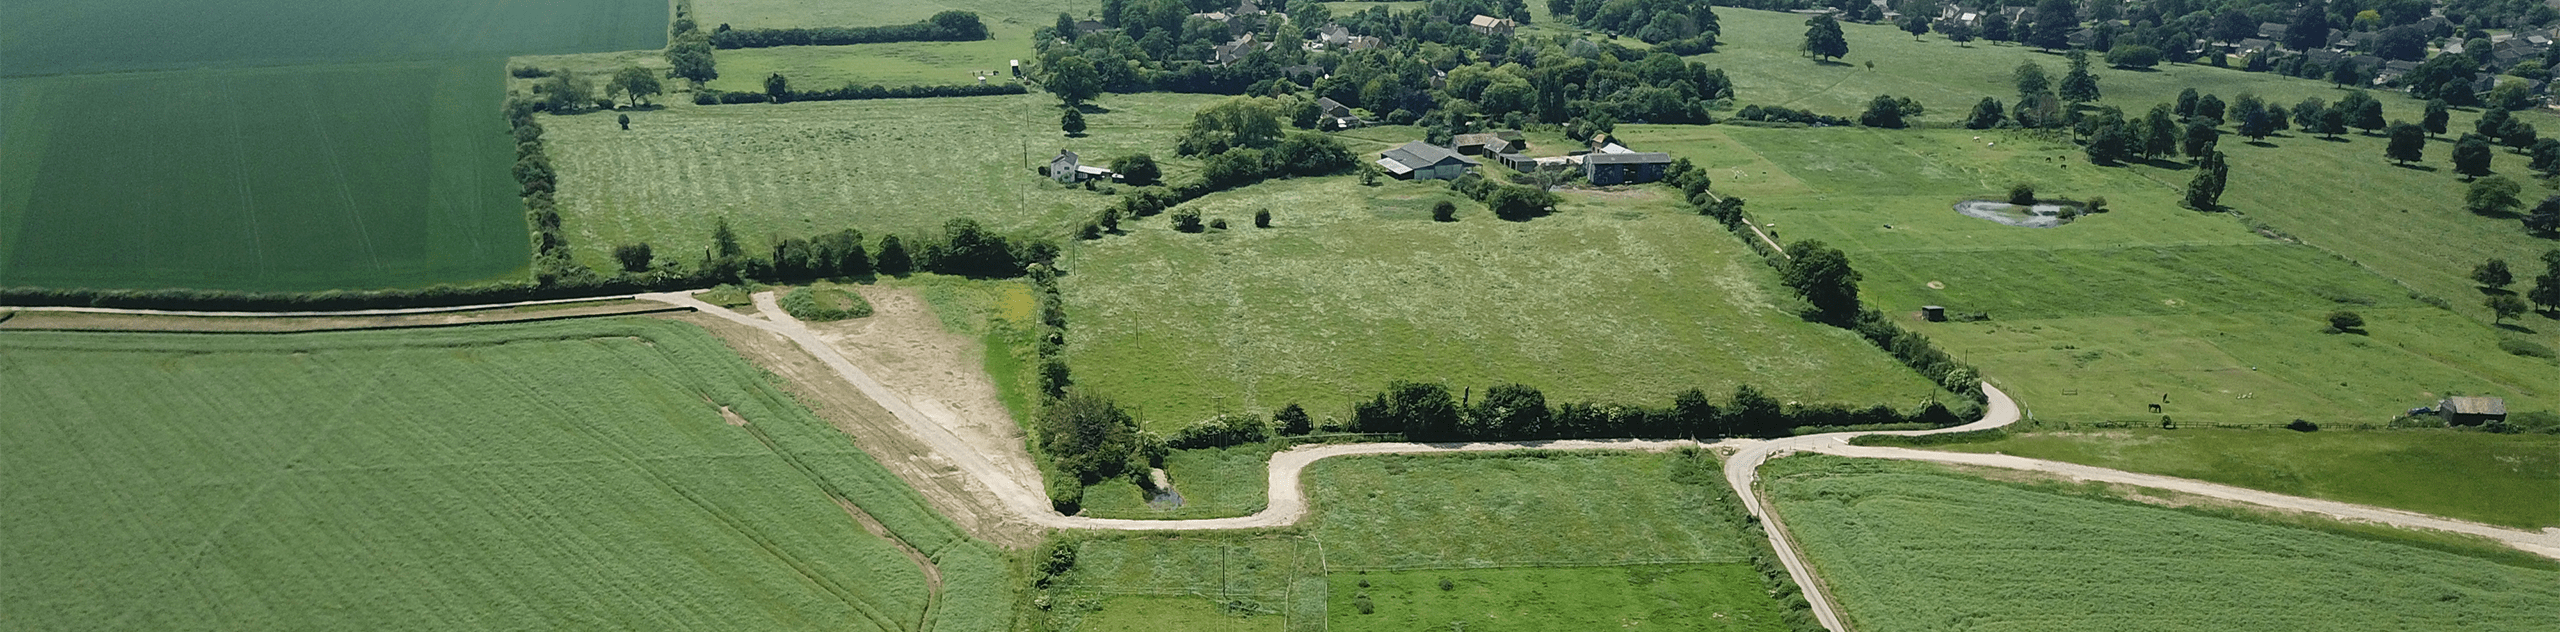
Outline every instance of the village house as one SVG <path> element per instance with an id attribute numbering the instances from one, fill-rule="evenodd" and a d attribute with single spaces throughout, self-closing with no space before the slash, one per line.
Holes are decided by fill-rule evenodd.
<path id="1" fill-rule="evenodd" d="M 1483 15 L 1476 15 L 1469 22 L 1470 29 L 1480 34 L 1508 36 L 1513 34 L 1517 26 L 1517 21 Z"/>
<path id="2" fill-rule="evenodd" d="M 1382 153 L 1376 163 L 1398 179 L 1429 180 L 1454 179 L 1465 173 L 1468 168 L 1480 163 L 1450 150 L 1419 141 L 1413 141 Z"/>
<path id="3" fill-rule="evenodd" d="M 1061 184 L 1075 184 L 1093 180 L 1114 181 L 1118 178 L 1117 174 L 1105 168 L 1081 164 L 1079 155 L 1069 150 L 1063 150 L 1052 159 L 1043 174 Z"/>

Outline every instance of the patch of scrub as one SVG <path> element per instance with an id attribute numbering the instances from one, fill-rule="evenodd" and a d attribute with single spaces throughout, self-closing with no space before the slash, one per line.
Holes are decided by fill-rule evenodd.
<path id="1" fill-rule="evenodd" d="M 2057 227 L 2071 222 L 2082 212 L 2077 205 L 2042 203 L 2024 207 L 2004 202 L 1979 200 L 1968 200 L 1955 204 L 1955 210 L 1964 215 L 2012 226 L 2034 228 L 2048 228 Z"/>

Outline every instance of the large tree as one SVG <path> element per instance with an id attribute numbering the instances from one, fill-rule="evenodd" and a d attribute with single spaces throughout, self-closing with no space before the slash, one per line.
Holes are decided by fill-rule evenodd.
<path id="1" fill-rule="evenodd" d="M 2385 157 L 2402 165 L 2423 160 L 2423 152 L 2427 137 L 2424 128 L 2401 120 L 2390 125 L 2388 136 L 2389 140 L 2385 150 Z"/>
<path id="2" fill-rule="evenodd" d="M 714 62 L 712 48 L 707 36 L 696 31 L 681 36 L 666 49 L 664 56 L 672 67 L 671 76 L 688 79 L 697 85 L 715 79 L 719 76 Z"/>
<path id="3" fill-rule="evenodd" d="M 2444 134 L 2448 128 L 2450 112 L 2448 103 L 2442 99 L 2430 99 L 2425 105 L 2422 120 L 2420 124 L 2426 133 L 2437 135 Z"/>
<path id="4" fill-rule="evenodd" d="M 2013 71 L 2013 82 L 2019 96 L 2022 100 L 2031 98 L 2048 93 L 2052 88 L 2052 82 L 2044 68 L 2032 60 L 2023 61 Z"/>
<path id="5" fill-rule="evenodd" d="M 2315 0 L 2308 0 L 2296 11 L 2286 31 L 2283 43 L 2287 48 L 2298 51 L 2308 51 L 2326 48 L 2331 27 L 2325 3 Z"/>
<path id="6" fill-rule="evenodd" d="M 2524 227 L 2529 233 L 2539 236 L 2552 236 L 2560 233 L 2560 195 L 2554 195 L 2545 198 L 2526 214 L 2522 221 Z"/>
<path id="7" fill-rule="evenodd" d="M 608 95 L 626 97 L 633 106 L 647 104 L 651 98 L 663 93 L 663 87 L 657 74 L 647 69 L 636 66 L 631 66 L 618 70 L 607 85 Z"/>
<path id="8" fill-rule="evenodd" d="M 1816 240 L 1803 240 L 1790 245 L 1787 250 L 1791 258 L 1782 272 L 1782 282 L 1795 290 L 1819 311 L 1832 318 L 1845 318 L 1855 315 L 1859 309 L 1858 284 L 1861 277 L 1850 265 L 1844 252 Z"/>
<path id="9" fill-rule="evenodd" d="M 2066 54 L 2070 68 L 2059 84 L 2059 96 L 2068 103 L 2077 104 L 2095 101 L 2101 97 L 2097 78 L 2090 71 L 2088 58 L 2085 51 L 2073 50 Z"/>
<path id="10" fill-rule="evenodd" d="M 2506 213 L 2521 203 L 2518 196 L 2521 192 L 2521 186 L 2502 176 L 2491 176 L 2474 181 L 2467 190 L 2464 199 L 2465 208 L 2474 214 L 2495 215 Z"/>
<path id="11" fill-rule="evenodd" d="M 2492 258 L 2475 267 L 2471 274 L 2470 278 L 2483 287 L 2502 290 L 2514 283 L 2515 279 L 2509 266 L 2505 260 Z"/>
<path id="12" fill-rule="evenodd" d="M 2455 170 L 2458 174 L 2475 178 L 2489 175 L 2494 151 L 2487 138 L 2474 134 L 2465 134 L 2456 144 L 2450 156 Z"/>
<path id="13" fill-rule="evenodd" d="M 1047 64 L 1047 72 L 1042 82 L 1042 87 L 1055 95 L 1070 106 L 1078 105 L 1099 95 L 1103 87 L 1100 73 L 1095 65 L 1081 56 L 1067 55 Z"/>
<path id="14" fill-rule="evenodd" d="M 1043 407 L 1037 425 L 1041 448 L 1063 473 L 1079 478 L 1085 484 L 1121 475 L 1127 468 L 1135 447 L 1136 427 L 1130 415 L 1120 409 L 1110 400 L 1088 393 L 1070 392 L 1066 396 Z"/>
<path id="15" fill-rule="evenodd" d="M 1804 22 L 1808 27 L 1803 44 L 1804 53 L 1823 59 L 1832 59 L 1845 56 L 1848 51 L 1848 45 L 1842 30 L 1837 21 L 1827 14 L 1818 14 Z"/>
<path id="16" fill-rule="evenodd" d="M 2056 50 L 2069 48 L 2069 35 L 2079 28 L 2080 22 L 2076 4 L 2070 0 L 2040 0 L 2034 12 L 2034 20 L 2026 43 L 2041 48 Z"/>
<path id="17" fill-rule="evenodd" d="M 2013 26 L 2005 16 L 1999 11 L 1986 11 L 1987 16 L 1983 19 L 1980 36 L 1986 40 L 1994 42 L 2014 41 Z"/>
<path id="18" fill-rule="evenodd" d="M 2000 126 L 2005 118 L 2002 107 L 1997 100 L 1989 97 L 1985 97 L 1978 102 L 1969 115 L 1966 122 L 1966 127 L 1970 129 L 1987 129 Z"/>

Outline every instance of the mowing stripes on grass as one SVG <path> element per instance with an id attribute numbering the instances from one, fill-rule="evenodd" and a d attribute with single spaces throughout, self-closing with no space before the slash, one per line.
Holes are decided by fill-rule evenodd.
<path id="1" fill-rule="evenodd" d="M 1444 382 L 1453 392 L 1511 381 L 1541 388 L 1550 402 L 1591 401 L 1659 406 L 1689 388 L 1721 395 L 1746 382 L 1785 400 L 1916 407 L 1938 389 L 1850 332 L 1804 321 L 1771 271 L 1713 222 L 1679 210 L 1667 188 L 1568 194 L 1559 213 L 1527 222 L 1503 222 L 1435 183 L 1394 182 L 1367 188 L 1351 177 L 1284 179 L 1202 197 L 1185 205 L 1238 228 L 1201 234 L 1178 233 L 1154 217 L 1123 227 L 1132 234 L 1086 242 L 1069 253 L 1061 283 L 1071 314 L 1067 354 L 1078 384 L 1115 397 L 1160 433 L 1225 412 L 1266 412 L 1296 401 L 1318 418 L 1347 418 L 1350 404 L 1399 379 Z M 1442 200 L 1460 200 L 1459 222 L 1435 222 L 1428 209 Z M 1250 218 L 1262 209 L 1273 212 L 1273 228 L 1252 228 Z"/>
<path id="2" fill-rule="evenodd" d="M 2040 492 L 1959 475 L 1934 465 L 1800 456 L 1771 461 L 1766 482 L 1773 502 L 1859 628 L 1910 630 L 2030 629 L 2055 631 L 2136 629 L 2253 630 L 2541 630 L 2560 617 L 2560 571 L 2518 567 L 2466 556 L 2309 530 L 2208 517 L 2168 509 Z"/>
<path id="3" fill-rule="evenodd" d="M 656 629 L 918 629 L 929 601 L 921 571 L 886 540 L 871 536 L 829 498 L 846 498 L 910 544 L 946 563 L 938 629 L 1001 630 L 1005 571 L 983 544 L 969 541 L 876 463 L 700 330 L 663 321 L 610 320 L 432 330 L 243 337 L 16 333 L 0 336 L 0 398 L 13 482 L 0 496 L 24 518 L 0 526 L 0 555 L 30 573 L 0 588 L 0 603 L 29 627 L 244 628 L 483 629 L 596 625 Z M 724 424 L 723 408 L 751 425 Z"/>

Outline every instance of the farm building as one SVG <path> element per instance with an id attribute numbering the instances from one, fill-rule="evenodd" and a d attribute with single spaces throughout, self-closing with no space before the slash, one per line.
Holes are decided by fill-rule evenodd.
<path id="1" fill-rule="evenodd" d="M 1455 148 L 1461 154 L 1476 156 L 1493 156 L 1508 153 L 1516 153 L 1526 148 L 1521 135 L 1516 132 L 1500 132 L 1498 133 L 1464 134 L 1455 136 L 1452 141 Z"/>
<path id="2" fill-rule="evenodd" d="M 1518 23 L 1513 20 L 1483 15 L 1476 15 L 1469 21 L 1469 27 L 1477 33 L 1488 35 L 1500 35 L 1507 36 L 1512 35 Z"/>
<path id="3" fill-rule="evenodd" d="M 2506 421 L 2507 411 L 2502 398 L 2487 396 L 2453 396 L 2442 400 L 2437 407 L 2438 414 L 2444 418 L 2449 425 L 2479 425 Z"/>
<path id="4" fill-rule="evenodd" d="M 1062 150 L 1059 155 L 1053 157 L 1045 172 L 1048 177 L 1060 183 L 1071 184 L 1094 180 L 1115 181 L 1118 175 L 1108 169 L 1096 166 L 1082 165 L 1079 156 L 1072 151 Z"/>
<path id="5" fill-rule="evenodd" d="M 1419 141 L 1414 141 L 1384 152 L 1376 163 L 1398 178 L 1419 180 L 1434 179 L 1453 179 L 1463 174 L 1469 167 L 1480 163 L 1450 150 Z"/>
<path id="6" fill-rule="evenodd" d="M 1653 152 L 1630 152 L 1626 153 L 1596 153 L 1583 156 L 1583 166 L 1586 179 L 1590 184 L 1603 186 L 1622 184 L 1636 184 L 1660 181 L 1672 160 L 1667 153 Z"/>
<path id="7" fill-rule="evenodd" d="M 1315 103 L 1320 112 L 1319 128 L 1327 130 L 1346 129 L 1363 126 L 1366 122 L 1355 114 L 1351 108 L 1329 98 L 1318 98 Z"/>

